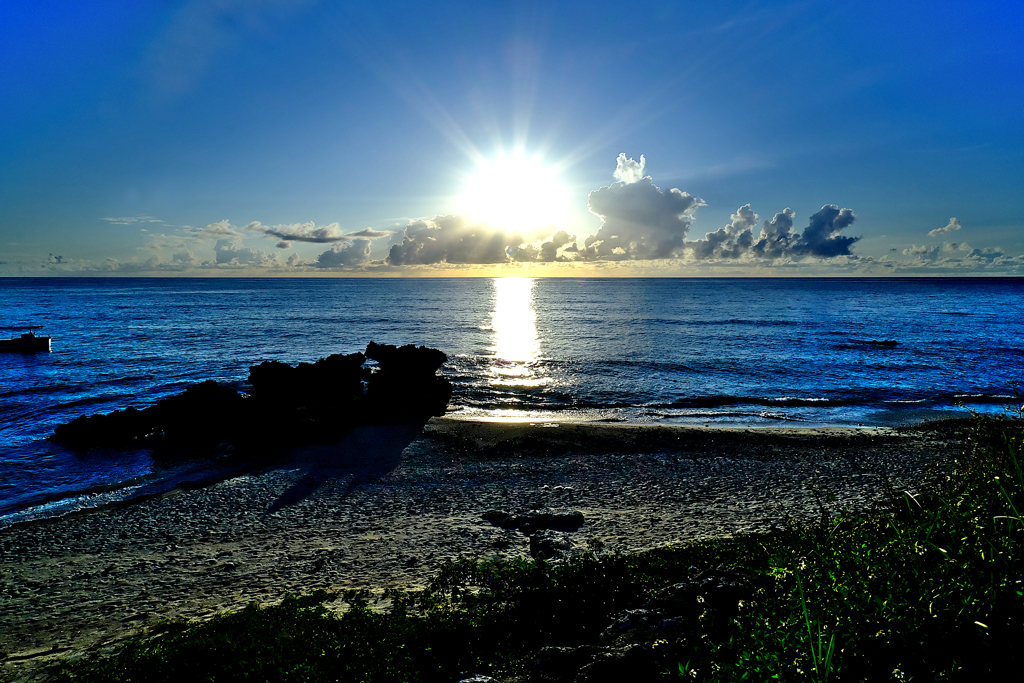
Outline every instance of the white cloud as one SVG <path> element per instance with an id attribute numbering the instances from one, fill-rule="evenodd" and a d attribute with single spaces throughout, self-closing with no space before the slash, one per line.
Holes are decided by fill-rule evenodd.
<path id="1" fill-rule="evenodd" d="M 150 216 L 133 216 L 131 217 L 103 217 L 102 220 L 119 225 L 129 225 L 139 223 L 164 223 L 163 220 Z"/>
<path id="2" fill-rule="evenodd" d="M 212 239 L 219 240 L 227 238 L 234 239 L 238 239 L 244 235 L 232 226 L 227 218 L 218 222 L 209 224 L 203 228 L 198 230 L 194 228 L 186 228 L 185 233 L 192 237 L 203 239 Z"/>
<path id="3" fill-rule="evenodd" d="M 631 184 L 639 182 L 644 178 L 643 171 L 646 163 L 644 155 L 641 155 L 639 163 L 630 158 L 627 159 L 625 153 L 620 153 L 617 159 L 617 164 L 616 169 L 613 174 L 614 179 L 625 184 Z"/>
<path id="4" fill-rule="evenodd" d="M 636 162 L 620 153 L 613 176 L 618 182 L 591 192 L 588 197 L 588 209 L 603 221 L 596 235 L 587 238 L 581 257 L 596 260 L 640 260 L 674 258 L 683 255 L 686 236 L 696 208 L 705 204 L 702 200 L 674 188 L 664 192 L 654 184 L 651 177 L 642 175 L 646 159 Z"/>
<path id="5" fill-rule="evenodd" d="M 944 227 L 931 230 L 928 234 L 932 237 L 936 237 L 949 234 L 962 228 L 961 223 L 956 217 L 951 217 L 948 224 Z"/>
<path id="6" fill-rule="evenodd" d="M 258 267 L 270 265 L 276 262 L 276 256 L 269 256 L 262 250 L 254 250 L 239 245 L 232 239 L 221 239 L 216 243 L 215 250 L 216 265 L 221 266 L 254 266 Z"/>
<path id="7" fill-rule="evenodd" d="M 494 264 L 508 262 L 510 258 L 508 251 L 511 247 L 524 245 L 521 235 L 493 228 L 485 224 L 472 223 L 464 216 L 448 215 L 410 222 L 402 234 L 402 242 L 391 247 L 387 260 L 391 265 L 415 265 L 447 263 L 456 264 Z"/>
<path id="8" fill-rule="evenodd" d="M 710 259 L 735 259 L 749 255 L 753 243 L 752 230 L 758 223 L 759 217 L 748 204 L 738 209 L 736 213 L 731 215 L 731 223 L 715 232 L 706 234 L 704 239 L 687 243 L 694 258 L 699 260 Z"/>
<path id="9" fill-rule="evenodd" d="M 333 247 L 319 255 L 314 265 L 318 268 L 354 268 L 366 265 L 369 261 L 369 257 L 371 241 L 367 239 L 354 239 L 351 243 Z"/>

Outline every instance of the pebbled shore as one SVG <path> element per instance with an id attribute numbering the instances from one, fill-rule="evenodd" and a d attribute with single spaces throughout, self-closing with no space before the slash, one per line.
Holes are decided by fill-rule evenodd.
<path id="1" fill-rule="evenodd" d="M 886 505 L 885 488 L 918 491 L 926 465 L 958 448 L 954 433 L 941 430 L 819 429 L 732 429 L 550 423 L 486 423 L 434 418 L 426 427 L 370 427 L 357 429 L 339 443 L 295 450 L 287 463 L 189 490 L 184 487 L 158 497 L 59 519 L 28 523 L 0 530 L 0 649 L 9 665 L 26 675 L 57 655 L 108 645 L 158 621 L 176 617 L 204 618 L 254 602 L 275 602 L 285 593 L 331 588 L 421 587 L 445 559 L 529 555 L 529 538 L 519 531 L 493 526 L 480 515 L 494 509 L 515 513 L 539 507 L 569 508 L 583 512 L 585 523 L 573 536 L 580 544 L 594 537 L 610 548 L 634 551 L 696 539 L 770 530 L 792 517 L 810 521 L 823 509 L 870 511 Z"/>

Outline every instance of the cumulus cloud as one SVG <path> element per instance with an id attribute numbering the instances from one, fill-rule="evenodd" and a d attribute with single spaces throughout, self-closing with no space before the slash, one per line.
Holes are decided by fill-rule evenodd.
<path id="1" fill-rule="evenodd" d="M 936 237 L 949 234 L 962 228 L 961 223 L 956 217 L 951 217 L 948 224 L 944 227 L 931 230 L 928 234 L 932 237 Z"/>
<path id="2" fill-rule="evenodd" d="M 861 238 L 839 235 L 840 231 L 849 226 L 855 221 L 856 217 L 852 210 L 847 208 L 840 209 L 837 205 L 824 205 L 820 211 L 812 215 L 809 223 L 794 248 L 795 253 L 799 255 L 808 255 L 827 258 L 850 255 L 850 246 Z"/>
<path id="3" fill-rule="evenodd" d="M 263 266 L 270 265 L 277 257 L 269 256 L 262 250 L 254 250 L 239 245 L 232 239 L 220 239 L 215 246 L 216 264 L 220 266 Z"/>
<path id="4" fill-rule="evenodd" d="M 509 233 L 483 224 L 471 223 L 466 217 L 446 215 L 427 220 L 414 221 L 407 225 L 402 235 L 402 241 L 391 247 L 387 260 L 392 265 L 415 265 L 447 263 L 456 264 L 494 264 L 507 262 L 510 258 L 509 248 L 521 245 L 525 242 L 518 233 Z"/>
<path id="5" fill-rule="evenodd" d="M 190 251 L 186 248 L 179 252 L 173 254 L 171 261 L 174 264 L 186 267 L 195 267 L 200 265 L 201 261 Z"/>
<path id="6" fill-rule="evenodd" d="M 748 203 L 738 209 L 736 213 L 731 215 L 731 223 L 715 232 L 706 233 L 705 239 L 688 243 L 694 257 L 699 260 L 710 259 L 736 259 L 750 253 L 753 242 L 752 229 L 757 225 L 759 218 L 758 214 L 754 213 Z"/>
<path id="7" fill-rule="evenodd" d="M 549 239 L 538 244 L 524 244 L 509 250 L 509 255 L 512 260 L 528 262 L 563 262 L 576 260 L 574 255 L 579 251 L 575 243 L 577 239 L 575 235 L 569 235 L 565 230 L 555 232 Z"/>
<path id="8" fill-rule="evenodd" d="M 925 245 L 913 245 L 902 250 L 902 254 L 917 259 L 926 260 L 934 260 L 939 255 L 940 246 L 935 245 L 931 246 Z"/>
<path id="9" fill-rule="evenodd" d="M 493 264 L 513 262 L 582 262 L 656 260 L 689 257 L 699 261 L 772 260 L 771 265 L 781 266 L 811 257 L 834 259 L 840 257 L 855 259 L 850 247 L 861 238 L 841 235 L 856 219 L 852 210 L 828 204 L 812 216 L 801 233 L 794 229 L 795 212 L 788 207 L 764 223 L 758 236 L 753 233 L 760 219 L 749 204 L 739 207 L 729 224 L 697 241 L 686 241 L 696 210 L 704 201 L 676 188 L 662 191 L 644 171 L 646 159 L 635 160 L 619 154 L 613 176 L 616 182 L 589 193 L 588 208 L 603 221 L 597 232 L 579 243 L 576 236 L 560 229 L 546 239 L 526 242 L 520 234 L 469 221 L 465 216 L 442 216 L 410 222 L 403 230 L 397 231 L 386 262 L 394 266 L 440 264 Z"/>
<path id="10" fill-rule="evenodd" d="M 811 217 L 808 225 L 800 235 L 794 229 L 795 212 L 789 207 L 775 214 L 771 220 L 764 223 L 758 237 L 754 239 L 753 230 L 759 218 L 747 204 L 736 211 L 730 224 L 714 232 L 706 234 L 705 239 L 686 243 L 691 255 L 696 260 L 756 258 L 776 260 L 776 265 L 810 256 L 822 258 L 853 257 L 849 247 L 861 238 L 840 235 L 840 231 L 854 223 L 855 215 L 850 209 L 840 209 L 835 205 L 826 205 Z"/>
<path id="11" fill-rule="evenodd" d="M 627 184 L 631 184 L 639 182 L 644 178 L 643 172 L 646 162 L 644 155 L 641 155 L 639 163 L 630 158 L 627 159 L 625 153 L 620 153 L 617 159 L 617 164 L 616 169 L 613 174 L 614 180 Z"/>
<path id="12" fill-rule="evenodd" d="M 992 248 L 976 249 L 964 242 L 945 242 L 941 245 L 914 245 L 902 250 L 903 254 L 912 258 L 919 262 L 924 261 L 931 261 L 951 265 L 989 265 L 1005 257 L 1005 253 L 1000 247 Z"/>
<path id="13" fill-rule="evenodd" d="M 318 268 L 353 268 L 365 265 L 369 260 L 371 241 L 367 239 L 354 239 L 350 243 L 333 247 L 319 255 L 314 265 Z"/>
<path id="14" fill-rule="evenodd" d="M 903 250 L 903 254 L 912 258 L 900 263 L 901 267 L 919 272 L 950 273 L 961 273 L 980 272 L 1006 274 L 1018 274 L 1024 271 L 1024 255 L 1011 255 L 1000 247 L 975 248 L 965 242 L 945 242 L 941 246 L 915 245 Z"/>
<path id="15" fill-rule="evenodd" d="M 581 256 L 585 258 L 607 260 L 660 259 L 682 256 L 685 245 L 685 239 L 697 207 L 704 205 L 703 201 L 675 188 L 663 191 L 655 185 L 651 177 L 642 175 L 645 162 L 643 155 L 639 162 L 626 158 L 624 153 L 619 155 L 613 176 L 618 182 L 591 192 L 588 197 L 588 209 L 603 221 L 597 233 L 586 240 Z"/>
<path id="16" fill-rule="evenodd" d="M 1010 258 L 1001 247 L 977 249 L 972 249 L 969 245 L 963 244 L 959 249 L 969 252 L 965 258 L 966 261 L 971 261 L 990 264 L 1002 262 Z"/>

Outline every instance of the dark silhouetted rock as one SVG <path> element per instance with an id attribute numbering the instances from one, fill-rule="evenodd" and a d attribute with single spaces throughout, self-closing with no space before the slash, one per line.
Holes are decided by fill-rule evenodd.
<path id="1" fill-rule="evenodd" d="M 298 406 L 317 407 L 348 402 L 363 395 L 362 380 L 367 373 L 363 366 L 366 357 L 360 353 L 346 355 L 336 354 L 312 363 L 301 363 L 295 367 L 279 361 L 267 361 L 250 367 L 249 383 L 253 386 L 253 397 L 262 403 L 283 406 Z"/>
<path id="2" fill-rule="evenodd" d="M 204 448 L 234 440 L 238 431 L 243 399 L 237 391 L 229 387 L 220 385 L 211 379 L 191 387 L 183 393 L 164 399 L 142 412 L 152 413 L 153 420 L 162 433 L 162 439 L 154 445 L 164 449 L 176 450 L 192 447 Z"/>
<path id="3" fill-rule="evenodd" d="M 408 345 L 400 347 L 370 342 L 365 353 L 366 357 L 377 362 L 377 366 L 367 379 L 367 410 L 372 413 L 372 420 L 376 422 L 402 422 L 444 415 L 452 394 L 452 385 L 447 379 L 437 374 L 437 370 L 447 359 L 447 355 L 438 350 L 420 346 Z"/>
<path id="4" fill-rule="evenodd" d="M 132 408 L 112 413 L 79 417 L 66 424 L 60 425 L 55 428 L 52 440 L 78 450 L 86 450 L 90 448 L 107 447 L 113 448 L 145 445 L 144 440 L 159 429 L 152 414 Z"/>
<path id="5" fill-rule="evenodd" d="M 433 377 L 440 368 L 447 360 L 446 354 L 439 350 L 422 346 L 408 345 L 397 347 L 393 345 L 379 344 L 371 341 L 368 345 L 365 353 L 366 357 L 377 362 L 383 370 L 411 377 Z"/>
<path id="6" fill-rule="evenodd" d="M 547 508 L 540 508 L 517 514 L 512 514 L 498 510 L 488 510 L 483 513 L 482 517 L 493 524 L 504 528 L 515 528 L 525 533 L 530 534 L 542 529 L 548 529 L 562 531 L 577 531 L 584 523 L 584 517 L 582 513 L 576 510 L 566 510 Z"/>
<path id="7" fill-rule="evenodd" d="M 186 446 L 208 447 L 235 438 L 243 401 L 237 391 L 209 380 L 186 390 L 181 394 L 161 400 L 155 405 L 140 411 L 133 408 L 102 415 L 83 416 L 55 429 L 53 440 L 81 450 L 100 447 L 133 447 L 178 448 Z"/>
<path id="8" fill-rule="evenodd" d="M 452 391 L 451 384 L 436 372 L 446 359 L 444 352 L 424 347 L 378 345 L 371 342 L 368 349 L 379 366 L 372 372 L 364 366 L 368 354 L 335 354 L 314 362 L 292 366 L 279 361 L 267 361 L 250 367 L 251 394 L 247 399 L 231 388 L 209 380 L 143 410 L 129 409 L 104 415 L 81 417 L 55 429 L 52 439 L 79 450 L 101 447 L 153 447 L 157 456 L 185 452 L 198 455 L 212 448 L 225 451 L 237 446 L 254 454 L 297 443 L 340 438 L 353 425 L 411 422 L 445 414 Z"/>

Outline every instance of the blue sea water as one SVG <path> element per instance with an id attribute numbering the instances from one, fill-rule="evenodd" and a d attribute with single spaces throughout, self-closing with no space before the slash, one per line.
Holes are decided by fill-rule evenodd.
<path id="1" fill-rule="evenodd" d="M 449 355 L 443 370 L 456 387 L 450 413 L 467 417 L 516 420 L 596 420 L 641 423 L 782 426 L 894 424 L 953 414 L 959 404 L 990 412 L 1013 400 L 1013 385 L 1024 375 L 1024 280 L 1004 279 L 107 279 L 0 279 L 0 326 L 43 324 L 53 338 L 51 354 L 0 354 L 0 526 L 33 516 L 56 514 L 121 498 L 172 480 L 182 472 L 162 469 L 146 451 L 76 453 L 47 440 L 55 427 L 78 416 L 147 405 L 210 378 L 245 391 L 249 366 L 271 358 L 292 363 L 363 350 L 368 342 L 436 346 Z"/>

